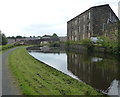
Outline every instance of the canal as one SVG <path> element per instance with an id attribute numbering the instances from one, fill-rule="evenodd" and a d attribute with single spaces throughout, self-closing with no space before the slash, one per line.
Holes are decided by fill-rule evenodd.
<path id="1" fill-rule="evenodd" d="M 119 97 L 120 97 L 120 62 L 118 57 L 111 55 L 104 54 L 82 53 L 69 52 L 55 53 L 46 53 L 34 51 L 29 51 L 29 54 L 36 58 L 37 59 L 60 71 L 70 76 L 87 84 L 88 84 L 98 90 L 109 95 L 119 95 Z"/>

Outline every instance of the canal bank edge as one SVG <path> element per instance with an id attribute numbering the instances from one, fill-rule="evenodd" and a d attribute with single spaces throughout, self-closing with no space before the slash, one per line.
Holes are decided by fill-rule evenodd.
<path id="1" fill-rule="evenodd" d="M 99 53 L 103 53 L 101 54 L 105 53 L 104 54 L 106 53 L 116 55 L 116 54 L 112 52 L 113 49 L 112 48 L 108 48 L 100 46 L 92 46 L 90 49 L 87 45 L 81 44 L 72 44 L 68 45 L 64 43 L 61 43 L 60 47 L 52 47 L 55 48 L 59 48 L 63 49 L 67 51 L 75 51 L 76 53 L 76 51 L 81 53 L 82 52 L 86 53 L 84 52 L 88 53 L 89 52 Z M 36 50 L 41 51 L 41 48 L 43 47 L 39 46 L 31 46 L 26 49 L 28 50 Z M 48 48 L 49 48 L 49 47 L 48 46 Z M 51 47 L 50 46 L 50 48 L 51 48 Z"/>
<path id="2" fill-rule="evenodd" d="M 99 93 L 91 87 L 90 86 L 76 80 L 64 74 L 59 71 L 58 71 L 47 65 L 42 63 L 35 59 L 31 56 L 28 53 L 25 49 L 26 48 L 19 48 L 12 52 L 12 53 L 9 57 L 9 65 L 11 69 L 11 70 L 15 76 L 18 81 L 20 87 L 23 92 L 23 94 L 28 95 L 104 95 L 101 93 Z"/>
<path id="3" fill-rule="evenodd" d="M 90 52 L 103 53 L 113 54 L 112 49 L 111 48 L 107 48 L 100 46 L 93 46 L 90 50 L 86 45 L 80 44 L 71 44 L 69 45 L 64 45 L 64 48 L 68 49 L 67 50 L 81 52 Z"/>

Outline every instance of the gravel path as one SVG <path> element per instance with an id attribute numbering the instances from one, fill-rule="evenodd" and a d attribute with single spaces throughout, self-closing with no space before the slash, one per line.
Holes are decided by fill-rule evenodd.
<path id="1" fill-rule="evenodd" d="M 15 82 L 15 80 L 10 71 L 8 65 L 8 56 L 12 51 L 16 49 L 17 48 L 12 48 L 14 49 L 11 49 L 7 51 L 2 54 L 0 54 L 0 57 L 3 57 L 1 59 L 3 60 L 0 60 L 0 68 L 2 67 L 2 69 L 0 69 L 0 73 L 1 74 L 0 77 L 1 78 L 3 79 L 1 80 L 0 78 L 0 82 L 2 81 L 2 83 L 1 82 L 0 85 L 2 84 L 2 89 L 0 87 L 0 97 L 2 93 L 2 95 L 22 95 L 21 91 L 20 91 Z"/>

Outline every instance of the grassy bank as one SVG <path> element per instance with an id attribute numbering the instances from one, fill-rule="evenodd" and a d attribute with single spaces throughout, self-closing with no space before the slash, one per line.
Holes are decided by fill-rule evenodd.
<path id="1" fill-rule="evenodd" d="M 23 92 L 23 94 L 28 95 L 101 95 L 101 93 L 99 93 L 96 91 L 91 87 L 70 77 L 52 68 L 47 65 L 40 62 L 36 60 L 31 56 L 28 54 L 25 48 L 19 48 L 12 52 L 12 53 L 9 57 L 9 65 L 12 72 L 15 76 L 18 82 L 20 87 Z"/>
<path id="2" fill-rule="evenodd" d="M 5 45 L 0 45 L 0 54 L 10 49 L 21 46 L 27 46 L 25 47 L 30 46 L 37 46 L 35 45 L 27 45 L 15 44 L 9 44 Z"/>
<path id="3" fill-rule="evenodd" d="M 7 50 L 15 47 L 14 44 L 10 44 L 8 45 L 0 45 L 0 53 L 7 51 Z"/>

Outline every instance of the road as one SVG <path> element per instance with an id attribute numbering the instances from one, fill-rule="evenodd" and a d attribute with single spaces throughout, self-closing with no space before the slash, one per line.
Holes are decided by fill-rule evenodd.
<path id="1" fill-rule="evenodd" d="M 1 73 L 0 78 L 3 78 L 1 79 L 0 80 L 0 87 L 1 85 L 0 90 L 0 97 L 2 93 L 2 95 L 22 95 L 22 93 L 18 87 L 16 83 L 15 79 L 11 73 L 8 66 L 8 57 L 11 52 L 17 48 L 12 48 L 14 49 L 11 49 L 7 51 L 2 54 L 0 54 L 0 59 L 1 57 L 0 62 L 0 75 Z"/>

